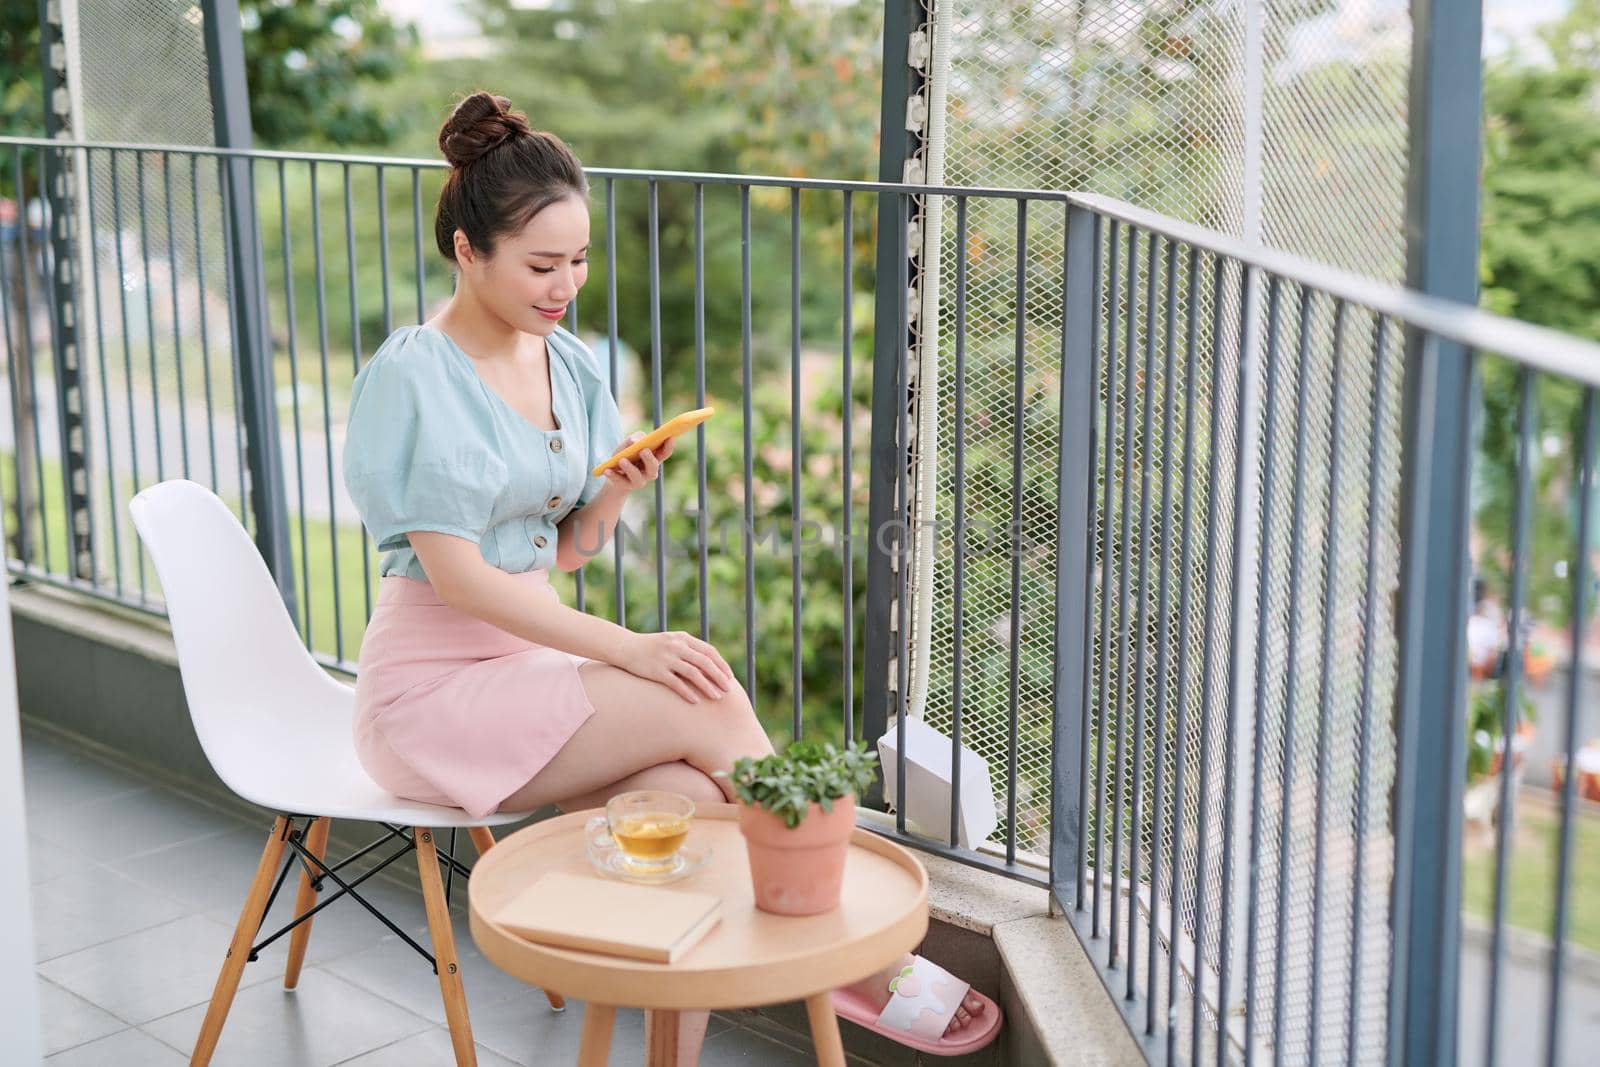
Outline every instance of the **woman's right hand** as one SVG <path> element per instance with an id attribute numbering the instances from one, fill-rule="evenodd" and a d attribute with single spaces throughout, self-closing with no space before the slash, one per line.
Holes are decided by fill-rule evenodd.
<path id="1" fill-rule="evenodd" d="M 639 677 L 656 681 L 669 687 L 688 703 L 698 703 L 701 696 L 713 700 L 720 699 L 737 684 L 733 671 L 715 647 L 693 635 L 680 631 L 634 633 L 624 654 L 616 665 Z"/>

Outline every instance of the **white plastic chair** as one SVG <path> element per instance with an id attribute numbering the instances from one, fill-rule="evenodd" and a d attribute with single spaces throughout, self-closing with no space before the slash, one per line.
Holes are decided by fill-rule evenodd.
<path id="1" fill-rule="evenodd" d="M 494 843 L 488 827 L 518 821 L 528 813 L 500 813 L 478 819 L 459 809 L 409 801 L 385 792 L 367 776 L 357 759 L 352 734 L 354 690 L 326 673 L 303 646 L 270 573 L 245 529 L 217 496 L 197 483 L 176 478 L 141 491 L 129 503 L 133 521 L 155 564 L 166 601 L 191 719 L 208 761 L 225 784 L 240 797 L 277 814 L 220 973 L 190 1064 L 208 1064 L 267 908 L 281 859 L 302 866 L 284 985 L 296 987 L 313 921 L 309 915 L 324 877 L 360 897 L 322 862 L 331 818 L 379 822 L 405 842 L 400 852 L 415 850 L 438 976 L 458 1067 L 476 1065 L 475 1053 L 433 831 L 443 828 L 467 828 L 480 854 Z M 564 998 L 547 990 L 551 1006 L 561 1010 Z M 447 852 L 446 863 L 467 873 Z"/>

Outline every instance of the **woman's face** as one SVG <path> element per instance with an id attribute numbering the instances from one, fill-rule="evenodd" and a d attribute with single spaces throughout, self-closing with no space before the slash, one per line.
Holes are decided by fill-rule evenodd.
<path id="1" fill-rule="evenodd" d="M 550 205 L 538 213 L 520 232 L 501 236 L 491 257 L 471 250 L 462 233 L 457 230 L 457 258 L 464 276 L 481 302 L 510 325 L 525 332 L 548 337 L 567 316 L 569 304 L 587 280 L 590 231 L 588 204 L 574 194 Z"/>

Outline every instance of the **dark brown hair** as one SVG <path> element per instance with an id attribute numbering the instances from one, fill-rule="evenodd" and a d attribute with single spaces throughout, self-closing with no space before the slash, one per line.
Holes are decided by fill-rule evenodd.
<path id="1" fill-rule="evenodd" d="M 564 141 L 552 133 L 532 130 L 524 114 L 512 110 L 508 99 L 479 90 L 460 101 L 440 129 L 437 143 L 452 168 L 440 193 L 435 220 L 436 243 L 443 257 L 454 263 L 454 231 L 462 230 L 475 250 L 492 255 L 498 237 L 520 231 L 531 219 L 548 206 L 569 196 L 588 197 L 588 183 L 581 164 Z"/>

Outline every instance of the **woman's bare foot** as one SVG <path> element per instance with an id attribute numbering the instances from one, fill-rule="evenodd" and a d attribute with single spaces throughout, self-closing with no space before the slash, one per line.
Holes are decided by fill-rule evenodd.
<path id="1" fill-rule="evenodd" d="M 879 1012 L 894 996 L 888 984 L 899 975 L 903 969 L 912 965 L 913 957 L 909 954 L 890 967 L 850 986 L 851 990 L 870 1001 Z M 957 1034 L 985 1011 L 985 1001 L 969 992 L 944 1031 L 946 1036 Z"/>

